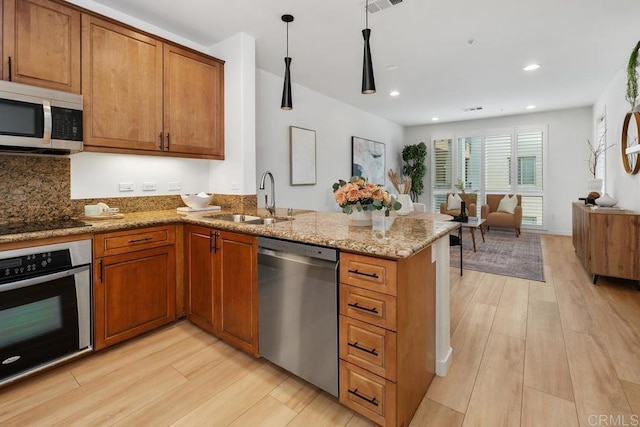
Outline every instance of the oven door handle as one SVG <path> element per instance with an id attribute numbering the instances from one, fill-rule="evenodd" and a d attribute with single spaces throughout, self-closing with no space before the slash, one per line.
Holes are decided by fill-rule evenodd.
<path id="1" fill-rule="evenodd" d="M 19 289 L 63 278 L 77 274 L 90 269 L 90 264 L 77 267 L 67 270 L 43 276 L 39 276 L 15 282 L 0 285 L 0 292 L 3 292 L 11 290 Z"/>

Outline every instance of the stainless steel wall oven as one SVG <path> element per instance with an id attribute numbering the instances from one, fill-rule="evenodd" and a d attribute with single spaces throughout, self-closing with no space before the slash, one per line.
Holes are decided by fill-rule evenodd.
<path id="1" fill-rule="evenodd" d="M 92 349 L 91 323 L 92 319 L 91 304 L 91 239 L 73 242 L 34 247 L 0 252 L 0 385 L 6 384 L 24 376 Z"/>

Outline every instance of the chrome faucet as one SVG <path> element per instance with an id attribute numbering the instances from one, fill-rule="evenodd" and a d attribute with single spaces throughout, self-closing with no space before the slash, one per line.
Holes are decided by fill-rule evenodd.
<path id="1" fill-rule="evenodd" d="M 265 190 L 265 180 L 267 175 L 269 176 L 271 184 L 271 205 L 269 205 L 268 201 L 268 197 L 265 193 L 265 208 L 269 211 L 271 215 L 275 215 L 276 210 L 275 203 L 275 185 L 273 176 L 270 171 L 266 171 L 262 175 L 259 188 L 261 190 Z"/>

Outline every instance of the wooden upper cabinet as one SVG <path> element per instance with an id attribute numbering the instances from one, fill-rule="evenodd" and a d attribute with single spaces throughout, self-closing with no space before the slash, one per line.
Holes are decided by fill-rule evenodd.
<path id="1" fill-rule="evenodd" d="M 224 62 L 169 44 L 125 26 L 88 15 L 82 15 L 82 91 L 84 96 L 85 128 L 84 142 L 86 151 L 96 151 L 146 154 L 217 159 L 224 159 Z"/>
<path id="2" fill-rule="evenodd" d="M 224 70 L 221 62 L 172 45 L 164 45 L 164 129 L 166 136 L 166 149 L 172 153 L 188 153 L 206 155 L 219 159 L 224 159 Z"/>
<path id="3" fill-rule="evenodd" d="M 62 5 L 44 0 L 4 0 L 2 62 L 2 78 L 6 80 L 74 93 L 80 93 L 81 88 L 80 69 L 80 12 Z M 11 70 L 9 70 L 9 61 L 11 61 Z"/>
<path id="4" fill-rule="evenodd" d="M 84 98 L 84 141 L 85 149 L 89 151 L 115 151 L 132 150 L 161 151 L 162 147 L 160 136 L 162 129 L 162 54 L 162 42 L 119 25 L 88 15 L 82 15 L 82 90 Z"/>

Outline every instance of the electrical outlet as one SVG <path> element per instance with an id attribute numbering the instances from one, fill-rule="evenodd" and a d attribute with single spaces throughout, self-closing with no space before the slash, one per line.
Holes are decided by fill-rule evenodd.
<path id="1" fill-rule="evenodd" d="M 168 190 L 171 191 L 180 191 L 181 189 L 181 182 L 177 181 L 175 182 L 168 182 Z"/>
<path id="2" fill-rule="evenodd" d="M 238 191 L 239 189 L 239 183 L 237 182 L 232 182 L 231 185 L 231 190 Z"/>
<path id="3" fill-rule="evenodd" d="M 157 183 L 155 182 L 143 182 L 142 185 L 142 190 L 145 191 L 156 191 L 157 189 Z"/>
<path id="4" fill-rule="evenodd" d="M 123 183 L 119 183 L 119 192 L 130 192 L 134 191 L 134 183 L 132 182 L 121 182 Z"/>

